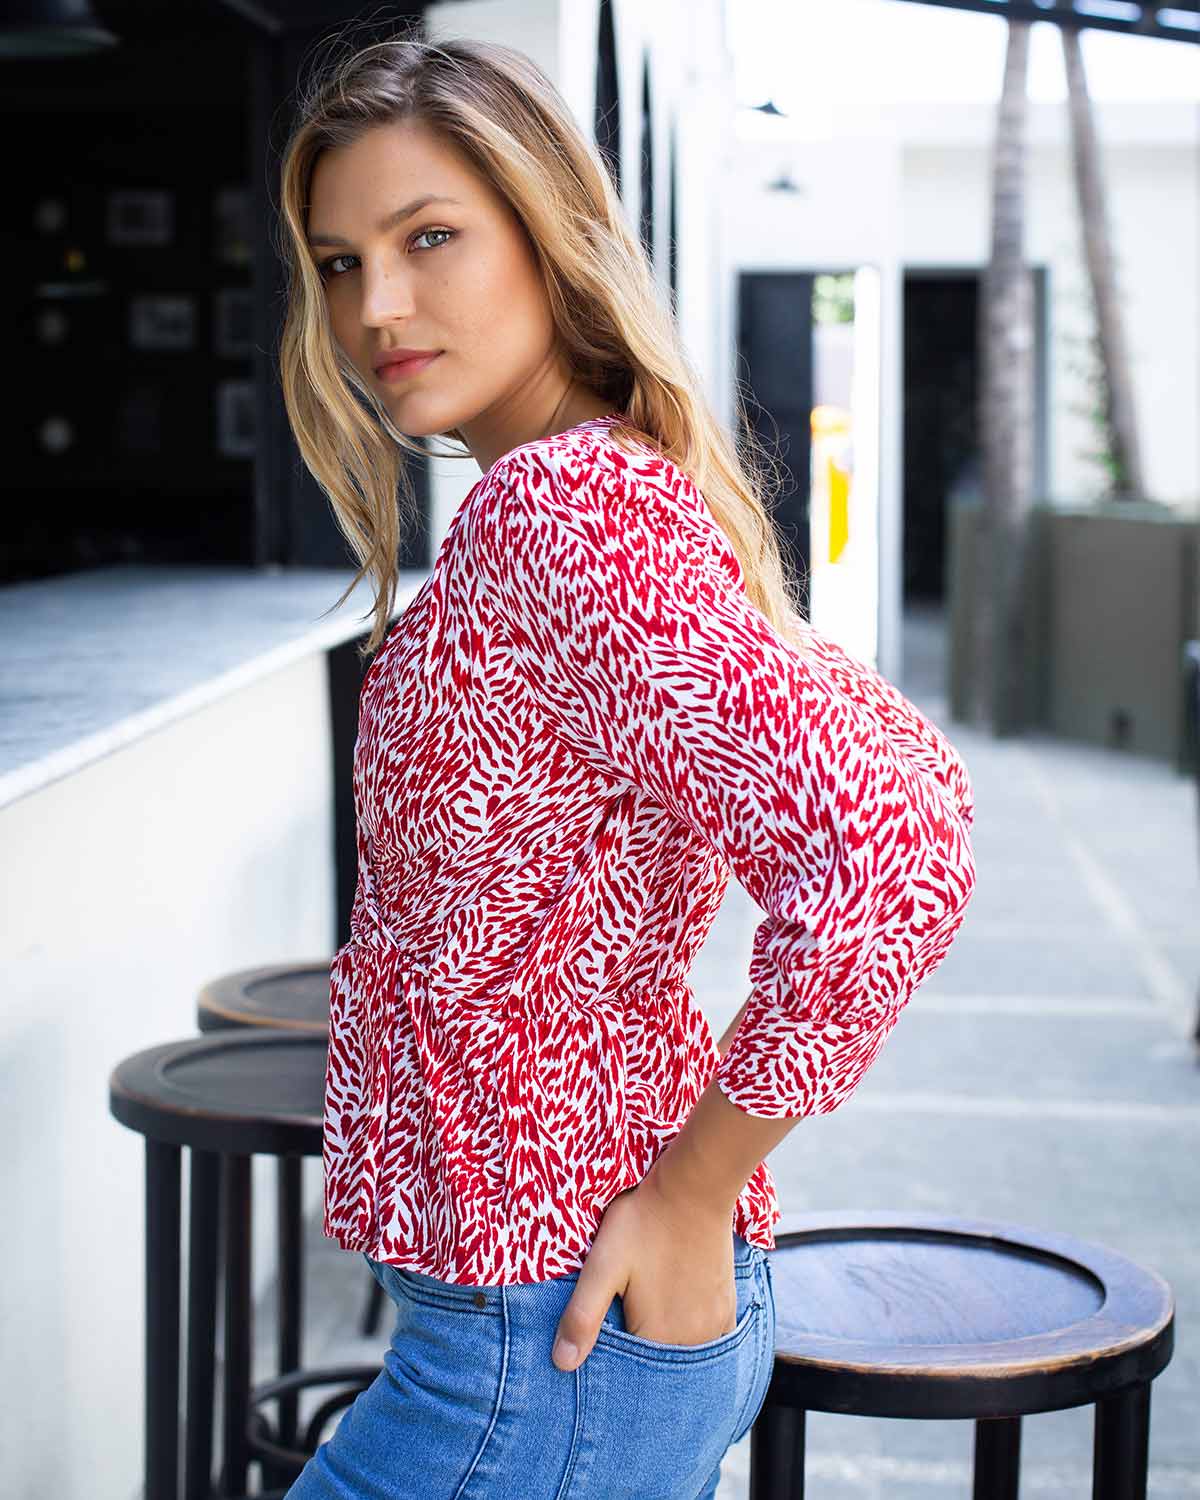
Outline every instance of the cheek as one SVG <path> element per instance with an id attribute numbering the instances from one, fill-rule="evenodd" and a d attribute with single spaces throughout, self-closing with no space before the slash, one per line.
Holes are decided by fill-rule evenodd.
<path id="1" fill-rule="evenodd" d="M 328 297 L 328 307 L 330 328 L 334 340 L 364 376 L 373 377 L 364 329 L 357 308 L 346 295 Z"/>
<path id="2" fill-rule="evenodd" d="M 510 256 L 498 255 L 489 257 L 476 267 L 464 286 L 455 283 L 456 296 L 447 310 L 446 326 L 455 327 L 475 347 L 504 348 L 510 358 L 518 351 L 542 352 L 552 331 L 548 302 L 538 274 L 525 260 Z"/>

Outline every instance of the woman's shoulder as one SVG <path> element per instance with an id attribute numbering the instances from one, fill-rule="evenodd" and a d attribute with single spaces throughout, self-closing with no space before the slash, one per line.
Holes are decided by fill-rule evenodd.
<path id="1" fill-rule="evenodd" d="M 494 489 L 511 497 L 511 503 L 533 515 L 539 512 L 578 523 L 588 516 L 598 520 L 603 516 L 632 525 L 703 526 L 712 520 L 690 475 L 661 450 L 657 443 L 620 414 L 611 414 L 515 447 L 498 462 L 491 474 Z"/>
<path id="2" fill-rule="evenodd" d="M 737 558 L 689 475 L 638 430 L 604 420 L 539 439 L 512 450 L 493 466 L 463 536 L 463 546 L 493 590 L 506 593 L 554 578 L 564 591 L 613 586 L 620 579 L 634 580 L 641 591 L 661 587 L 698 600 L 733 587 L 744 588 Z"/>

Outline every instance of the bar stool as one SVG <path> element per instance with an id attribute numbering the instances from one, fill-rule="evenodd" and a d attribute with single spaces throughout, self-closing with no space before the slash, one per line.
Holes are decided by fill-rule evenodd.
<path id="1" fill-rule="evenodd" d="M 1172 1358 L 1175 1298 L 1166 1280 L 1103 1246 L 1055 1232 L 997 1221 L 880 1211 L 797 1215 L 770 1255 L 777 1314 L 775 1368 L 763 1406 L 751 1431 L 750 1500 L 804 1500 L 805 1410 L 923 1419 L 975 1419 L 973 1500 L 1017 1500 L 1022 1416 L 1095 1403 L 1092 1500 L 1146 1500 L 1151 1382 Z"/>
<path id="2" fill-rule="evenodd" d="M 225 1028 L 266 1027 L 307 1035 L 328 1037 L 330 958 L 249 967 L 220 976 L 202 987 L 197 1002 L 197 1025 L 202 1034 Z M 280 1374 L 298 1366 L 302 1341 L 302 1185 L 301 1158 L 281 1157 L 278 1162 L 277 1209 L 279 1249 L 278 1315 L 278 1359 Z M 365 1270 L 366 1303 L 360 1327 L 363 1338 L 377 1334 L 386 1296 L 379 1281 Z M 292 1396 L 280 1403 L 281 1438 L 288 1442 L 295 1432 L 296 1404 Z"/>
<path id="3" fill-rule="evenodd" d="M 321 1156 L 327 1036 L 264 1028 L 221 1031 L 151 1047 L 122 1059 L 109 1075 L 109 1113 L 146 1139 L 145 1438 L 145 1500 L 176 1500 L 179 1493 L 179 1425 L 181 1262 L 181 1147 L 190 1148 L 190 1210 L 187 1288 L 187 1358 L 185 1500 L 245 1496 L 249 1463 L 257 1459 L 268 1483 L 284 1482 L 279 1491 L 260 1491 L 257 1500 L 281 1497 L 319 1444 L 324 1424 L 378 1376 L 381 1365 L 296 1369 L 258 1386 L 251 1385 L 251 1156 Z M 320 1407 L 308 1424 L 303 1447 L 294 1447 L 273 1432 L 261 1405 L 324 1383 L 344 1386 Z M 211 1488 L 216 1307 L 219 1248 L 224 1287 L 224 1452 L 219 1488 Z"/>

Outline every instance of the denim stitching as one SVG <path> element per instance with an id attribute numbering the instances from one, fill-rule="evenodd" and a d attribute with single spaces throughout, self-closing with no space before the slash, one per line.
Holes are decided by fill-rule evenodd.
<path id="1" fill-rule="evenodd" d="M 756 1279 L 753 1307 L 764 1315 L 758 1319 L 759 1325 L 755 1342 L 756 1357 L 753 1363 L 745 1394 L 735 1422 L 732 1429 L 732 1434 L 727 1448 L 744 1437 L 743 1424 L 757 1386 L 763 1358 L 768 1320 L 764 1300 L 766 1292 L 763 1282 L 763 1274 L 760 1269 Z"/>
<path id="2" fill-rule="evenodd" d="M 397 1275 L 397 1284 L 406 1298 L 423 1305 L 452 1313 L 465 1314 L 491 1313 L 496 1311 L 490 1300 L 485 1308 L 479 1309 L 473 1300 L 474 1288 L 467 1288 L 467 1295 L 457 1296 L 437 1291 Z"/>
<path id="3" fill-rule="evenodd" d="M 755 1415 L 747 1426 L 746 1431 L 752 1427 L 762 1409 L 773 1377 L 774 1365 L 773 1319 L 771 1315 L 773 1307 L 773 1280 L 769 1256 L 764 1253 L 763 1263 L 764 1299 L 771 1299 L 772 1309 L 765 1306 L 762 1331 L 762 1348 L 760 1352 L 760 1362 L 765 1363 L 765 1373 Z M 756 1384 L 760 1372 L 756 1366 Z M 745 1436 L 745 1432 L 741 1432 L 738 1439 Z"/>
<path id="4" fill-rule="evenodd" d="M 586 1400 L 587 1359 L 574 1370 L 576 1393 L 576 1417 L 571 1446 L 564 1476 L 554 1500 L 568 1500 L 570 1486 L 576 1467 L 576 1461 L 582 1445 L 581 1436 L 583 1431 Z"/>

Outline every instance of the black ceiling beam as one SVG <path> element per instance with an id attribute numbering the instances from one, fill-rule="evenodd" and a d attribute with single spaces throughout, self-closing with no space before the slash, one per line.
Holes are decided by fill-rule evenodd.
<path id="1" fill-rule="evenodd" d="M 1175 41 L 1200 43 L 1200 7 L 1195 0 L 1181 0 L 1173 5 L 1142 4 L 1130 3 L 1124 8 L 1132 13 L 1125 17 L 1105 14 L 1077 6 L 1069 0 L 1057 0 L 1053 5 L 1039 5 L 1030 0 L 903 0 L 903 3 L 916 3 L 997 16 L 1010 20 L 1030 22 L 1041 21 L 1076 30 L 1097 29 Z M 1163 15 L 1193 18 L 1190 24 L 1162 19 Z"/>
<path id="2" fill-rule="evenodd" d="M 389 8 L 377 6 L 373 9 L 382 13 L 374 17 L 368 14 L 372 9 L 363 0 L 219 0 L 223 5 L 240 16 L 266 35 L 283 36 L 292 33 L 307 33 L 353 21 L 375 19 L 385 27 L 389 18 L 381 12 Z M 403 11 L 409 7 L 392 5 L 389 9 Z"/>

